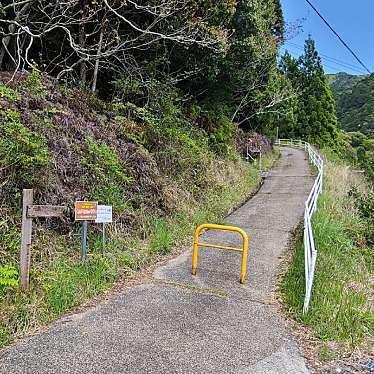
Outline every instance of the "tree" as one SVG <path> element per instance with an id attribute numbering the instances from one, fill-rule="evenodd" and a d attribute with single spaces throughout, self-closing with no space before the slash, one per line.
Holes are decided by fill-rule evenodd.
<path id="1" fill-rule="evenodd" d="M 293 105 L 290 109 L 292 115 L 283 120 L 281 125 L 282 135 L 288 137 L 290 132 L 295 136 L 299 137 L 314 143 L 320 146 L 334 146 L 337 139 L 337 123 L 335 103 L 332 93 L 327 81 L 320 58 L 316 49 L 314 40 L 309 36 L 305 43 L 304 54 L 298 59 L 294 59 L 287 51 L 282 58 L 280 64 L 280 68 L 282 72 L 290 81 L 293 87 L 298 93 L 298 99 L 292 103 Z"/>
<path id="2" fill-rule="evenodd" d="M 277 60 L 279 47 L 284 37 L 284 21 L 279 0 L 73 0 L 66 1 L 20 0 L 3 0 L 0 10 L 0 34 L 2 38 L 0 49 L 0 69 L 8 69 L 13 71 L 26 70 L 33 66 L 62 81 L 86 87 L 106 98 L 117 94 L 124 103 L 129 102 L 140 107 L 149 107 L 156 102 L 155 107 L 161 108 L 157 100 L 168 97 L 166 86 L 185 104 L 177 104 L 187 109 L 198 105 L 204 121 L 226 124 L 233 122 L 245 129 L 254 129 L 267 131 L 273 127 L 278 116 L 284 113 L 285 103 L 294 96 L 293 89 L 283 75 L 279 74 Z M 220 119 L 216 118 L 212 113 L 219 113 Z M 208 127 L 216 130 L 211 122 Z"/>
<path id="3" fill-rule="evenodd" d="M 246 129 L 263 128 L 265 123 L 261 120 L 271 112 L 277 112 L 281 103 L 289 99 L 290 93 L 283 89 L 282 80 L 278 73 L 277 62 L 278 48 L 283 38 L 284 24 L 281 7 L 278 0 L 239 0 L 231 17 L 224 18 L 229 22 L 221 25 L 229 35 L 226 53 L 221 55 L 209 56 L 210 72 L 200 84 L 196 83 L 196 91 L 208 94 L 227 108 L 226 114 L 231 121 Z"/>
<path id="4" fill-rule="evenodd" d="M 206 27 L 206 21 L 198 16 L 199 9 L 193 0 L 167 0 L 146 2 L 131 0 L 77 0 L 66 2 L 54 0 L 47 2 L 40 0 L 22 0 L 18 2 L 12 1 L 1 7 L 0 30 L 2 45 L 0 55 L 0 69 L 6 56 L 14 71 L 30 67 L 34 62 L 39 65 L 45 62 L 47 71 L 58 78 L 62 78 L 68 74 L 77 75 L 84 85 L 90 72 L 91 84 L 95 88 L 99 63 L 102 70 L 110 70 L 111 72 L 126 71 L 136 66 L 135 54 L 139 51 L 145 50 L 155 43 L 170 42 L 186 46 L 197 45 L 205 47 L 219 48 L 219 43 L 214 36 L 214 31 Z"/>

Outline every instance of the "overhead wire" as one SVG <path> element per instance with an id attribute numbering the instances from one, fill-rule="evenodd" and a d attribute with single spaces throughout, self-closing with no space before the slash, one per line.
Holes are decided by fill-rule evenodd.
<path id="1" fill-rule="evenodd" d="M 361 60 L 357 55 L 349 46 L 338 33 L 338 32 L 334 30 L 334 29 L 326 19 L 316 8 L 311 2 L 310 0 L 305 0 L 328 27 L 340 41 L 348 50 L 354 57 L 365 70 L 370 74 L 371 74 L 370 70 L 367 67 Z"/>
<path id="2" fill-rule="evenodd" d="M 319 52 L 321 59 L 345 68 L 360 74 L 366 74 L 366 71 L 364 70 L 360 67 L 341 60 L 335 58 Z M 302 50 L 305 48 L 301 46 L 291 42 L 286 42 L 285 44 L 293 48 L 300 49 L 298 50 Z M 327 66 L 326 64 L 323 65 Z M 328 66 L 328 67 L 332 68 L 329 66 Z"/>
<path id="3" fill-rule="evenodd" d="M 367 71 L 357 65 L 352 64 L 350 63 L 336 58 L 323 53 L 318 52 L 319 55 L 340 64 L 346 65 L 353 68 L 366 72 Z M 297 48 L 304 50 L 304 47 L 295 43 L 288 41 L 285 43 L 288 44 Z"/>

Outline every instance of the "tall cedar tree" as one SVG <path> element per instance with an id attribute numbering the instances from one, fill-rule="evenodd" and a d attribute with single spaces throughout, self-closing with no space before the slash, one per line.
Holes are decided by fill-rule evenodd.
<path id="1" fill-rule="evenodd" d="M 281 122 L 280 134 L 285 137 L 299 137 L 316 144 L 321 147 L 326 146 L 334 146 L 338 135 L 335 102 L 330 87 L 329 87 L 319 55 L 316 49 L 314 40 L 310 37 L 305 41 L 304 54 L 298 59 L 294 59 L 287 51 L 281 60 L 280 68 L 283 73 L 291 82 L 294 89 L 299 92 L 298 98 L 290 103 L 288 114 Z"/>

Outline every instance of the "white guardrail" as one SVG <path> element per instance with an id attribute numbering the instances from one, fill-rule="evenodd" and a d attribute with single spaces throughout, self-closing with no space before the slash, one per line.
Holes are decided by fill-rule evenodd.
<path id="1" fill-rule="evenodd" d="M 292 147 L 302 149 L 308 154 L 310 163 L 314 165 L 318 170 L 318 174 L 313 185 L 313 187 L 305 204 L 304 221 L 304 242 L 305 264 L 305 294 L 303 312 L 307 313 L 310 301 L 314 277 L 317 255 L 317 251 L 315 245 L 312 227 L 312 217 L 317 207 L 317 201 L 323 187 L 323 181 L 324 163 L 321 157 L 310 144 L 302 140 L 282 139 L 277 139 L 274 145 Z"/>

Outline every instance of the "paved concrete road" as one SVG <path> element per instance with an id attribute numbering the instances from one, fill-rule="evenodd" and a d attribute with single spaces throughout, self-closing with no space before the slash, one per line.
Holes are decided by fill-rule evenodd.
<path id="1" fill-rule="evenodd" d="M 281 255 L 285 250 L 291 232 L 298 224 L 302 216 L 304 204 L 312 184 L 308 164 L 302 151 L 282 148 L 282 156 L 256 196 L 226 219 L 228 223 L 242 227 L 250 236 L 249 270 L 245 287 L 239 283 L 240 265 L 240 254 L 212 249 L 201 249 L 197 277 L 190 276 L 191 256 L 190 250 L 154 272 L 154 281 L 125 290 L 107 301 L 82 313 L 70 316 L 54 324 L 45 332 L 25 339 L 0 352 L 0 373 L 36 373 L 40 374 L 65 373 L 128 373 L 132 374 L 165 373 L 184 373 L 297 374 L 308 373 L 303 359 L 279 312 L 271 302 L 271 295 Z M 240 245 L 240 235 L 209 231 L 203 235 L 205 241 L 236 246 Z"/>

